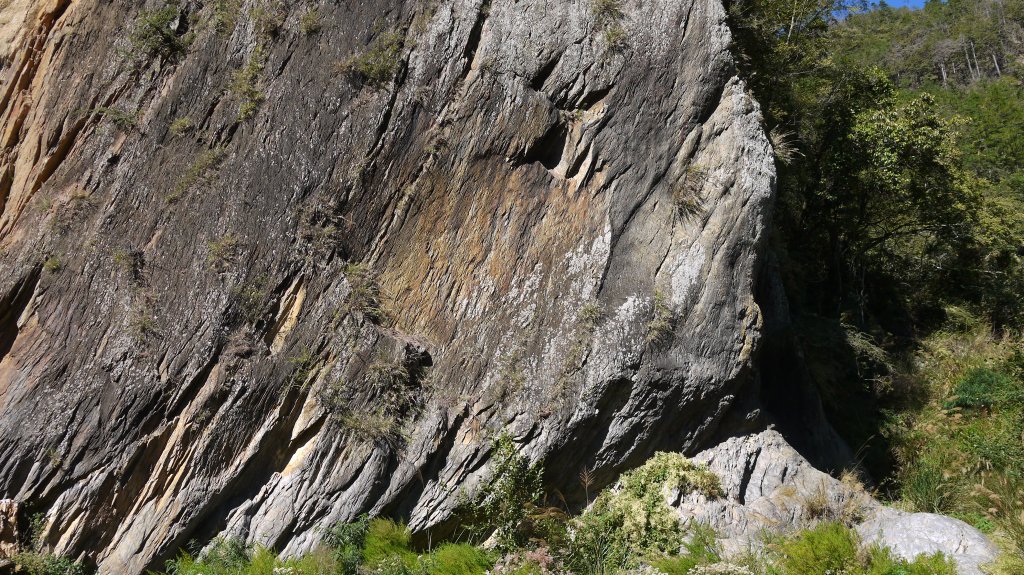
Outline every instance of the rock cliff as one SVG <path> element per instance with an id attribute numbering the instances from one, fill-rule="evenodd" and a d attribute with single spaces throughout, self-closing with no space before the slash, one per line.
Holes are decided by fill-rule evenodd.
<path id="1" fill-rule="evenodd" d="M 187 542 L 226 533 L 295 553 L 316 543 L 318 528 L 369 510 L 407 518 L 414 530 L 445 529 L 460 498 L 486 479 L 492 439 L 506 431 L 531 459 L 546 459 L 547 483 L 578 500 L 577 474 L 585 467 L 602 486 L 658 449 L 694 453 L 723 431 L 757 415 L 755 365 L 762 317 L 754 296 L 774 187 L 773 160 L 758 108 L 734 73 L 724 10 L 719 0 L 588 1 L 508 0 L 241 1 L 7 0 L 0 7 L 0 497 L 18 500 L 24 514 L 45 513 L 44 538 L 55 551 L 95 563 L 103 573 L 136 573 L 159 565 Z"/>

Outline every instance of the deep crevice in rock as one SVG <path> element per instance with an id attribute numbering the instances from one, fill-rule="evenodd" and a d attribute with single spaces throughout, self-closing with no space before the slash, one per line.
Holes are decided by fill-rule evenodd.
<path id="1" fill-rule="evenodd" d="M 568 135 L 567 127 L 560 122 L 553 125 L 544 136 L 535 141 L 525 154 L 524 159 L 526 163 L 539 163 L 549 170 L 553 170 L 561 161 Z"/>
<path id="2" fill-rule="evenodd" d="M 31 271 L 29 276 L 17 284 L 0 302 L 0 362 L 3 361 L 12 348 L 20 332 L 17 322 L 31 300 L 39 280 L 41 270 L 37 268 Z"/>

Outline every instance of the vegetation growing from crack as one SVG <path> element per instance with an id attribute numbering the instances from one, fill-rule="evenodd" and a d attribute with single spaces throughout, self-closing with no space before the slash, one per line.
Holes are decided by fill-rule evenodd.
<path id="1" fill-rule="evenodd" d="M 381 87 L 393 80 L 401 65 L 401 54 L 404 44 L 404 35 L 401 30 L 392 31 L 379 33 L 364 50 L 351 56 L 339 65 L 339 69 L 342 73 L 361 84 L 365 84 L 375 87 Z"/>
<path id="2" fill-rule="evenodd" d="M 299 23 L 301 33 L 306 36 L 311 36 L 319 33 L 322 27 L 322 18 L 317 8 L 315 7 L 310 7 L 300 16 Z"/>
<path id="3" fill-rule="evenodd" d="M 379 283 L 378 276 L 368 265 L 360 263 L 351 263 L 344 266 L 344 271 L 349 287 L 349 291 L 344 303 L 340 309 L 341 315 L 358 314 L 370 322 L 378 325 L 390 322 L 390 316 L 383 302 L 384 295 Z"/>
<path id="4" fill-rule="evenodd" d="M 238 121 L 244 121 L 253 116 L 266 97 L 259 85 L 266 62 L 266 52 L 262 46 L 257 46 L 249 56 L 248 61 L 233 75 L 229 90 L 238 103 L 238 110 L 237 117 Z"/>
<path id="5" fill-rule="evenodd" d="M 168 203 L 175 203 L 196 186 L 208 182 L 213 173 L 224 158 L 225 150 L 221 147 L 215 147 L 204 151 L 197 155 L 191 164 L 175 185 L 171 192 L 164 197 Z"/>
<path id="6" fill-rule="evenodd" d="M 666 343 L 671 337 L 675 327 L 676 319 L 675 311 L 672 306 L 667 296 L 661 290 L 656 290 L 652 300 L 652 316 L 646 325 L 646 331 L 645 340 L 648 345 L 657 346 Z"/>
<path id="7" fill-rule="evenodd" d="M 173 3 L 158 9 L 143 11 L 135 22 L 129 38 L 132 57 L 137 60 L 147 60 L 158 59 L 164 61 L 175 61 L 185 54 L 191 42 L 191 35 L 179 35 L 174 28 L 181 17 L 178 6 Z"/>
<path id="8" fill-rule="evenodd" d="M 319 390 L 318 397 L 320 403 L 341 428 L 375 444 L 396 448 L 403 442 L 402 425 L 406 419 L 415 415 L 422 406 L 422 395 L 418 380 L 403 361 L 393 359 L 379 354 L 363 371 L 360 378 L 354 383 L 339 380 L 328 384 Z"/>
<path id="9" fill-rule="evenodd" d="M 217 33 L 225 35 L 230 35 L 235 29 L 241 9 L 242 0 L 214 0 L 211 4 L 211 11 L 210 24 Z"/>
<path id="10" fill-rule="evenodd" d="M 92 110 L 105 120 L 110 122 L 123 131 L 128 132 L 135 128 L 138 123 L 138 117 L 137 113 L 133 113 L 120 109 L 108 107 L 99 107 Z"/>
<path id="11" fill-rule="evenodd" d="M 230 265 L 234 263 L 241 245 L 240 239 L 233 233 L 227 233 L 214 240 L 207 242 L 207 256 L 206 261 L 208 266 L 213 270 L 219 273 L 227 271 Z"/>
<path id="12" fill-rule="evenodd" d="M 175 119 L 169 126 L 169 133 L 174 137 L 182 136 L 190 132 L 194 129 L 194 122 L 190 116 L 183 116 Z"/>
<path id="13" fill-rule="evenodd" d="M 700 216 L 703 210 L 704 194 L 704 188 L 709 178 L 709 169 L 701 164 L 690 164 L 685 170 L 683 176 L 672 191 L 673 200 L 680 218 L 684 220 Z"/>
<path id="14" fill-rule="evenodd" d="M 623 49 L 626 45 L 626 33 L 621 23 L 625 15 L 622 0 L 591 0 L 590 8 L 596 24 L 596 28 L 600 30 L 606 46 L 614 51 Z"/>

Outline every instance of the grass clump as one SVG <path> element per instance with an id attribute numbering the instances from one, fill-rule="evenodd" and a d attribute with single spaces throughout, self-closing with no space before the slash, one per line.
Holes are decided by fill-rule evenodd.
<path id="1" fill-rule="evenodd" d="M 685 220 L 699 216 L 703 210 L 703 190 L 709 178 L 709 170 L 703 165 L 695 164 L 687 167 L 678 183 L 672 189 L 673 200 L 679 217 Z"/>
<path id="2" fill-rule="evenodd" d="M 317 8 L 313 7 L 308 9 L 300 16 L 299 21 L 300 32 L 307 37 L 318 33 L 322 28 L 321 16 Z"/>
<path id="3" fill-rule="evenodd" d="M 401 427 L 404 421 L 417 413 L 422 406 L 421 389 L 409 368 L 403 362 L 379 356 L 364 369 L 361 379 L 355 382 L 338 381 L 327 385 L 319 390 L 318 397 L 320 404 L 343 428 L 362 438 L 387 447 L 396 448 L 405 440 Z"/>
<path id="4" fill-rule="evenodd" d="M 659 290 L 656 290 L 653 298 L 653 312 L 652 317 L 646 325 L 646 332 L 645 340 L 648 345 L 657 345 L 664 344 L 670 339 L 675 326 L 675 312 L 665 294 Z"/>
<path id="5" fill-rule="evenodd" d="M 601 33 L 607 48 L 613 51 L 619 51 L 626 47 L 626 32 L 621 23 L 625 15 L 622 0 L 591 0 L 590 9 L 595 21 L 596 27 Z"/>
<path id="6" fill-rule="evenodd" d="M 158 59 L 166 61 L 175 61 L 186 52 L 189 44 L 189 39 L 178 35 L 175 28 L 176 24 L 180 17 L 178 7 L 172 4 L 155 10 L 143 11 L 138 18 L 129 37 L 129 41 L 134 56 L 138 59 Z"/>
<path id="7" fill-rule="evenodd" d="M 232 233 L 229 233 L 207 243 L 207 263 L 210 268 L 218 272 L 222 272 L 226 271 L 230 264 L 234 263 L 241 244 L 239 237 Z"/>
<path id="8" fill-rule="evenodd" d="M 127 132 L 135 128 L 138 123 L 138 118 L 136 113 L 131 113 L 120 109 L 108 107 L 99 107 L 92 110 L 106 120 L 110 122 L 120 129 Z"/>
<path id="9" fill-rule="evenodd" d="M 241 0 L 214 0 L 212 3 L 212 13 L 210 22 L 214 30 L 220 34 L 231 34 L 235 29 L 242 4 Z"/>
<path id="10" fill-rule="evenodd" d="M 591 12 L 594 17 L 597 24 L 600 28 L 605 28 L 621 21 L 625 15 L 621 0 L 591 0 Z"/>
<path id="11" fill-rule="evenodd" d="M 372 323 L 380 325 L 390 319 L 383 303 L 383 293 L 378 280 L 378 276 L 367 264 L 353 263 L 345 265 L 344 272 L 350 289 L 345 302 L 340 311 L 344 314 L 358 314 Z"/>
<path id="12" fill-rule="evenodd" d="M 49 258 L 44 262 L 42 267 L 45 272 L 50 273 L 55 273 L 59 271 L 62 266 L 61 262 L 59 258 L 55 256 Z"/>
<path id="13" fill-rule="evenodd" d="M 176 575 L 468 575 L 482 575 L 494 564 L 489 553 L 472 545 L 447 543 L 427 552 L 413 548 L 410 531 L 405 525 L 381 518 L 370 519 L 366 514 L 352 522 L 338 524 L 324 531 L 321 545 L 311 552 L 296 558 L 284 559 L 266 547 L 249 545 L 235 539 L 217 539 L 197 558 L 185 552 L 167 564 L 167 572 Z"/>
<path id="14" fill-rule="evenodd" d="M 204 151 L 199 154 L 178 181 L 170 193 L 165 196 L 165 200 L 169 203 L 175 203 L 195 186 L 208 181 L 213 171 L 218 167 L 224 156 L 224 150 L 221 146 Z"/>
<path id="15" fill-rule="evenodd" d="M 398 72 L 401 61 L 401 52 L 404 45 L 404 35 L 399 31 L 393 31 L 380 34 L 372 40 L 365 50 L 350 57 L 340 65 L 340 71 L 346 75 L 362 84 L 367 84 L 374 87 L 380 87 L 391 81 Z"/>
<path id="16" fill-rule="evenodd" d="M 169 127 L 170 134 L 175 137 L 182 136 L 190 132 L 194 127 L 194 122 L 190 116 L 183 116 L 172 121 Z"/>
<path id="17" fill-rule="evenodd" d="M 257 32 L 263 36 L 272 38 L 278 36 L 283 29 L 288 13 L 286 4 L 281 0 L 263 0 L 253 8 L 251 14 Z"/>
<path id="18" fill-rule="evenodd" d="M 246 64 L 233 75 L 229 90 L 239 104 L 237 119 L 242 122 L 253 116 L 260 105 L 265 99 L 265 95 L 259 87 L 259 83 L 266 63 L 266 55 L 263 47 L 257 47 L 252 53 Z"/>
<path id="19" fill-rule="evenodd" d="M 806 575 L 834 573 L 853 575 L 956 575 L 957 571 L 954 561 L 940 554 L 922 555 L 910 561 L 897 558 L 889 549 L 873 546 L 864 549 L 854 531 L 838 523 L 823 523 L 814 528 L 803 532 L 783 542 L 778 548 L 774 562 L 780 575 Z"/>

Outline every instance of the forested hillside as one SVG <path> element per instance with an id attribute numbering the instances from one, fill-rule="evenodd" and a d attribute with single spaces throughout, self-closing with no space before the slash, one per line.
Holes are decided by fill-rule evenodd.
<path id="1" fill-rule="evenodd" d="M 830 1 L 738 0 L 730 10 L 742 64 L 766 113 L 780 173 L 774 249 L 786 280 L 812 376 L 834 421 L 888 496 L 912 508 L 954 514 L 999 537 L 1016 552 L 1016 562 L 1004 569 L 1017 574 L 1024 545 L 1024 482 L 1024 356 L 1021 351 L 1024 232 L 1024 27 L 1024 3 L 1017 0 L 931 0 L 919 11 Z"/>

